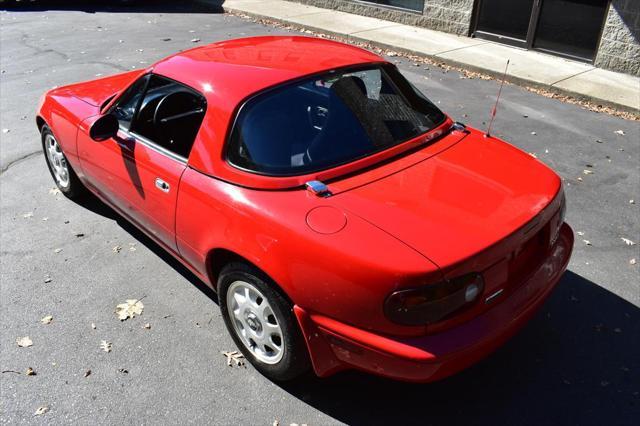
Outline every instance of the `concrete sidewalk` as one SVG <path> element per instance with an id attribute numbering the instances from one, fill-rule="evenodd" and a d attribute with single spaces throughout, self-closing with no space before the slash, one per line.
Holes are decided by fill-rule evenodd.
<path id="1" fill-rule="evenodd" d="M 224 9 L 242 13 L 255 17 L 265 18 L 343 37 L 349 40 L 359 41 L 385 48 L 431 58 L 456 66 L 493 75 L 502 75 L 508 58 L 510 62 L 508 80 L 518 84 L 530 85 L 571 95 L 575 97 L 617 107 L 637 113 L 640 108 L 640 78 L 597 68 L 591 65 L 537 52 L 512 47 L 479 39 L 454 35 L 388 21 L 281 0 L 225 0 Z"/>

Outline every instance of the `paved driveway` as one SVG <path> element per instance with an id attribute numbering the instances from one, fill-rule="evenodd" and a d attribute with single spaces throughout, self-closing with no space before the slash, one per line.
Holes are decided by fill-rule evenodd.
<path id="1" fill-rule="evenodd" d="M 629 262 L 639 258 L 638 245 L 626 246 L 621 237 L 640 243 L 640 123 L 595 113 L 531 93 L 514 86 L 506 86 L 494 132 L 554 167 L 565 179 L 569 207 L 567 219 L 577 233 L 574 258 L 558 289 L 533 321 L 517 336 L 486 361 L 454 377 L 431 385 L 413 385 L 391 382 L 358 373 L 345 373 L 323 382 L 312 378 L 284 386 L 275 385 L 251 368 L 228 368 L 221 351 L 235 349 L 218 312 L 215 295 L 129 224 L 92 197 L 78 204 L 50 191 L 55 186 L 46 169 L 33 114 L 41 94 L 50 87 L 149 65 L 167 54 L 199 44 L 234 37 L 283 32 L 203 7 L 153 2 L 153 6 L 107 7 L 96 4 L 83 11 L 46 1 L 40 9 L 1 11 L 0 161 L 1 233 L 0 418 L 3 423 L 157 424 L 200 423 L 270 425 L 276 420 L 284 424 L 632 424 L 640 417 L 640 265 Z M 463 78 L 458 73 L 395 58 L 408 77 L 454 118 L 482 128 L 497 91 L 497 82 Z M 144 315 L 120 323 L 112 311 L 127 299 L 144 297 Z M 29 335 L 34 346 L 19 349 L 15 338 Z M 102 339 L 113 343 L 109 354 L 99 348 Z M 32 416 L 41 405 L 50 408 L 42 416 Z M 50 325 L 40 324 L 41 317 L 53 315 Z M 23 374 L 28 367 L 35 369 L 35 377 Z"/>

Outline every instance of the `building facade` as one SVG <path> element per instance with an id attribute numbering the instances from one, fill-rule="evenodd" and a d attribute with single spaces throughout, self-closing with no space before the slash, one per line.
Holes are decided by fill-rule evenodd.
<path id="1" fill-rule="evenodd" d="M 523 48 L 537 50 L 619 72 L 640 76 L 640 0 L 366 0 L 294 0 L 303 3 L 368 16 L 465 36 L 482 38 Z"/>

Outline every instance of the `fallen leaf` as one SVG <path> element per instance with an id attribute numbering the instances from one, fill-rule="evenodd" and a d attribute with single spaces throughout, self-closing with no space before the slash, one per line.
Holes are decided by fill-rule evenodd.
<path id="1" fill-rule="evenodd" d="M 537 134 L 534 130 L 533 132 L 532 130 L 531 135 L 537 135 Z"/>
<path id="2" fill-rule="evenodd" d="M 89 376 L 89 374 L 90 376 L 92 372 L 89 368 L 89 370 L 86 370 L 84 374 L 84 376 L 85 378 Z"/>
<path id="3" fill-rule="evenodd" d="M 626 238 L 622 237 L 621 238 L 621 239 L 626 245 L 631 246 L 635 245 L 636 244 L 632 241 Z"/>
<path id="4" fill-rule="evenodd" d="M 49 283 L 53 280 L 49 277 L 47 277 L 44 279 L 44 283 Z"/>
<path id="5" fill-rule="evenodd" d="M 48 221 L 48 217 L 44 217 L 43 216 L 42 221 Z"/>
<path id="6" fill-rule="evenodd" d="M 91 323 L 91 328 L 95 330 L 96 328 L 96 327 L 95 323 Z"/>
<path id="7" fill-rule="evenodd" d="M 615 133 L 619 135 L 625 135 L 625 132 L 622 130 L 617 130 L 613 133 Z"/>
<path id="8" fill-rule="evenodd" d="M 113 247 L 112 250 L 115 253 L 119 253 L 121 251 L 122 247 L 118 245 L 117 245 Z"/>
<path id="9" fill-rule="evenodd" d="M 49 411 L 49 407 L 47 406 L 41 406 L 35 411 L 34 416 L 39 416 L 44 414 Z"/>
<path id="10" fill-rule="evenodd" d="M 34 216 L 33 212 L 30 212 L 23 214 L 23 218 L 30 218 Z"/>
<path id="11" fill-rule="evenodd" d="M 583 239 L 583 241 L 586 245 L 590 246 L 592 245 L 590 241 L 585 239 Z"/>
<path id="12" fill-rule="evenodd" d="M 583 174 L 588 175 L 590 175 L 594 173 L 593 171 L 589 170 L 585 170 L 587 169 L 583 170 Z"/>
<path id="13" fill-rule="evenodd" d="M 632 198 L 631 200 L 629 200 L 630 205 L 631 204 L 635 204 L 635 202 Z"/>
<path id="14" fill-rule="evenodd" d="M 36 374 L 36 372 L 30 367 L 29 366 L 25 372 L 26 375 L 29 376 L 35 376 Z"/>
<path id="15" fill-rule="evenodd" d="M 62 248 L 56 248 L 54 251 L 54 253 L 60 253 L 62 250 Z"/>
<path id="16" fill-rule="evenodd" d="M 199 38 L 195 38 L 190 40 L 192 41 L 190 42 L 196 43 L 201 41 L 201 39 Z"/>
<path id="17" fill-rule="evenodd" d="M 49 194 L 56 195 L 61 193 L 60 189 L 56 187 L 49 189 Z"/>
<path id="18" fill-rule="evenodd" d="M 147 323 L 142 327 L 146 329 L 151 329 L 151 327 L 150 323 Z"/>
<path id="19" fill-rule="evenodd" d="M 110 352 L 112 348 L 112 343 L 105 341 L 107 340 L 102 340 L 100 346 L 101 349 L 106 352 Z"/>
<path id="20" fill-rule="evenodd" d="M 578 177 L 577 180 L 581 182 L 583 181 L 582 177 Z"/>
<path id="21" fill-rule="evenodd" d="M 127 369 L 121 368 L 118 369 L 118 370 L 120 373 L 127 374 L 129 373 Z"/>
<path id="22" fill-rule="evenodd" d="M 48 315 L 44 317 L 39 321 L 43 324 L 50 324 L 52 321 L 54 316 Z"/>
<path id="23" fill-rule="evenodd" d="M 629 263 L 632 265 L 634 265 L 638 262 L 637 261 L 635 258 L 631 258 L 633 259 L 630 259 Z"/>
<path id="24" fill-rule="evenodd" d="M 244 360 L 244 356 L 240 353 L 237 351 L 233 351 L 229 352 L 221 352 L 227 359 L 227 365 L 231 367 L 233 362 L 237 367 L 245 366 Z"/>
<path id="25" fill-rule="evenodd" d="M 144 307 L 143 303 L 138 299 L 129 299 L 124 303 L 120 304 L 116 306 L 115 312 L 120 320 L 123 321 L 129 318 L 133 318 L 137 315 L 141 315 Z"/>
<path id="26" fill-rule="evenodd" d="M 584 235 L 584 232 L 580 231 L 577 231 L 577 235 L 582 236 Z"/>
<path id="27" fill-rule="evenodd" d="M 19 347 L 29 347 L 33 345 L 33 343 L 31 339 L 27 336 L 25 336 L 16 339 L 16 342 Z"/>
<path id="28" fill-rule="evenodd" d="M 10 129 L 6 128 L 3 128 L 2 130 L 3 134 L 4 132 L 5 134 L 10 132 Z"/>

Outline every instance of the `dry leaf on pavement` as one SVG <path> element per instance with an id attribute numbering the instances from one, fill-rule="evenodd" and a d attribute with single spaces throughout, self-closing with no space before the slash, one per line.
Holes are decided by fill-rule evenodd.
<path id="1" fill-rule="evenodd" d="M 40 406 L 42 407 L 37 407 L 39 408 L 35 411 L 34 416 L 39 416 L 44 414 L 49 411 L 49 407 L 47 406 Z"/>
<path id="2" fill-rule="evenodd" d="M 137 315 L 141 315 L 144 307 L 142 303 L 139 299 L 129 299 L 124 303 L 117 305 L 115 312 L 118 316 L 121 321 L 131 318 L 135 317 Z"/>
<path id="3" fill-rule="evenodd" d="M 112 348 L 112 343 L 105 341 L 107 340 L 102 340 L 100 346 L 101 349 L 106 352 L 110 352 Z"/>
<path id="4" fill-rule="evenodd" d="M 16 342 L 19 347 L 28 347 L 33 345 L 33 343 L 31 339 L 27 336 L 25 336 L 16 339 Z"/>
<path id="5" fill-rule="evenodd" d="M 35 376 L 36 374 L 36 372 L 30 367 L 29 366 L 25 372 L 26 375 L 29 376 Z"/>
<path id="6" fill-rule="evenodd" d="M 631 246 L 636 244 L 633 241 L 623 237 L 621 237 L 621 239 L 625 244 Z"/>
<path id="7" fill-rule="evenodd" d="M 39 321 L 43 324 L 50 324 L 52 321 L 54 316 L 48 315 L 44 317 Z"/>
<path id="8" fill-rule="evenodd" d="M 613 133 L 615 133 L 619 135 L 625 135 L 625 132 L 622 130 L 617 130 Z"/>
<path id="9" fill-rule="evenodd" d="M 245 366 L 244 360 L 244 356 L 240 353 L 237 351 L 230 351 L 232 352 L 224 351 L 226 352 L 221 352 L 227 359 L 227 364 L 228 366 L 232 366 L 232 362 L 238 367 Z"/>

